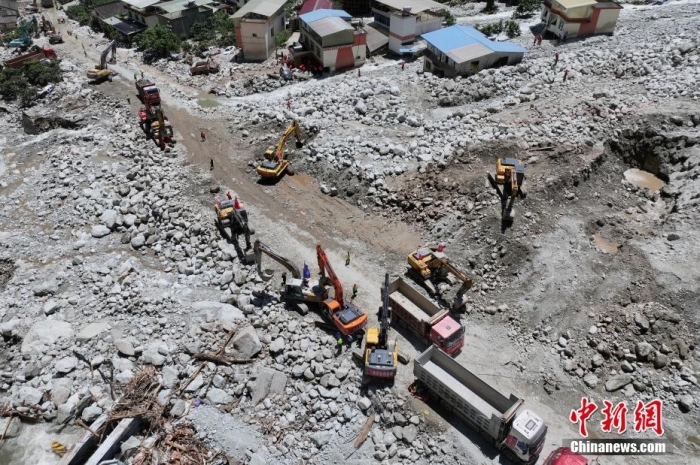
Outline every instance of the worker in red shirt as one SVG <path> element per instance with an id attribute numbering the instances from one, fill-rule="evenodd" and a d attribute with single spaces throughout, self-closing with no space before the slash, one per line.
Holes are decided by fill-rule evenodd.
<path id="1" fill-rule="evenodd" d="M 291 100 L 288 100 L 286 104 L 286 105 L 289 111 L 291 108 L 292 104 Z"/>
<path id="2" fill-rule="evenodd" d="M 569 70 L 567 69 L 565 69 L 563 77 L 563 82 L 566 82 L 569 72 Z"/>
<path id="3" fill-rule="evenodd" d="M 205 140 L 205 133 L 202 129 L 200 132 L 201 141 L 204 142 Z"/>

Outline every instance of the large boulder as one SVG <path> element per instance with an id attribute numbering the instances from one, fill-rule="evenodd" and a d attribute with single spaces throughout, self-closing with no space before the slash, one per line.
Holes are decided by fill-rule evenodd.
<path id="1" fill-rule="evenodd" d="M 55 343 L 61 338 L 70 339 L 73 337 L 73 332 L 72 325 L 66 321 L 48 320 L 39 320 L 30 329 L 23 340 L 21 348 L 21 353 L 28 353 L 35 350 L 42 353 L 46 347 Z"/>
<path id="2" fill-rule="evenodd" d="M 192 318 L 198 323 L 225 322 L 232 322 L 246 319 L 243 312 L 235 306 L 224 303 L 212 301 L 200 301 L 192 304 Z"/>
<path id="3" fill-rule="evenodd" d="M 58 128 L 71 129 L 78 129 L 86 124 L 82 111 L 88 104 L 87 101 L 83 101 L 80 108 L 72 108 L 70 112 L 66 107 L 58 109 L 53 105 L 47 106 L 38 106 L 27 109 L 22 114 L 22 124 L 26 134 L 35 135 Z M 74 102 L 67 102 L 69 106 L 73 103 L 81 102 L 76 98 Z"/>
<path id="4" fill-rule="evenodd" d="M 233 345 L 243 359 L 249 359 L 258 354 L 262 349 L 262 344 L 255 329 L 251 326 L 247 326 L 238 330 L 232 339 Z"/>

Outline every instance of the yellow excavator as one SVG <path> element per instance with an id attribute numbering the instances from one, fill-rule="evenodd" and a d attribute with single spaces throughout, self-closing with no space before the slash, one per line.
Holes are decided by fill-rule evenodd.
<path id="1" fill-rule="evenodd" d="M 451 263 L 444 252 L 444 246 L 440 245 L 436 246 L 422 246 L 407 256 L 408 266 L 409 264 L 408 274 L 415 280 L 427 289 L 433 294 L 438 295 L 438 289 L 434 283 L 448 280 L 448 275 L 451 274 L 462 283 L 453 300 L 450 304 L 453 310 L 459 310 L 464 307 L 465 303 L 463 298 L 465 293 L 472 287 L 473 281 L 469 276 Z"/>
<path id="2" fill-rule="evenodd" d="M 524 199 L 526 195 L 522 188 L 525 178 L 525 169 L 521 162 L 514 158 L 498 158 L 496 162 L 496 175 L 495 179 L 490 173 L 487 174 L 490 184 L 497 192 L 501 200 L 502 212 L 502 221 L 505 223 L 512 223 L 514 217 L 512 209 L 513 204 L 516 197 Z M 498 187 L 503 185 L 503 191 Z"/>
<path id="3" fill-rule="evenodd" d="M 310 271 L 306 265 L 304 271 L 306 276 L 302 276 L 302 274 L 299 270 L 291 261 L 275 252 L 271 248 L 264 244 L 260 240 L 256 240 L 253 245 L 254 258 L 258 273 L 262 280 L 268 282 L 273 276 L 273 271 L 268 269 L 262 270 L 262 254 L 266 255 L 281 265 L 290 272 L 292 277 L 284 279 L 284 288 L 281 294 L 281 300 L 287 303 L 301 303 L 312 304 L 318 307 L 327 297 L 327 291 L 324 285 L 317 280 L 310 280 Z"/>
<path id="4" fill-rule="evenodd" d="M 111 81 L 113 72 L 108 68 L 107 61 L 107 57 L 110 51 L 112 52 L 112 56 L 110 62 L 114 62 L 116 59 L 116 41 L 111 41 L 102 53 L 100 57 L 100 63 L 93 68 L 87 71 L 87 78 L 91 81 L 96 82 L 100 82 L 106 79 Z"/>
<path id="5" fill-rule="evenodd" d="M 382 305 L 379 317 L 379 327 L 372 327 L 367 330 L 365 342 L 364 369 L 364 374 L 366 377 L 382 379 L 394 379 L 397 372 L 399 354 L 396 342 L 388 339 L 389 323 L 389 296 L 390 292 L 389 275 L 387 272 L 382 292 Z"/>
<path id="6" fill-rule="evenodd" d="M 263 178 L 270 179 L 277 179 L 286 171 L 289 175 L 293 175 L 294 173 L 289 161 L 284 153 L 284 148 L 287 141 L 293 134 L 297 138 L 296 147 L 299 148 L 303 147 L 298 121 L 294 120 L 292 124 L 288 126 L 283 135 L 280 139 L 276 147 L 270 147 L 265 153 L 265 160 L 256 169 L 257 173 Z"/>

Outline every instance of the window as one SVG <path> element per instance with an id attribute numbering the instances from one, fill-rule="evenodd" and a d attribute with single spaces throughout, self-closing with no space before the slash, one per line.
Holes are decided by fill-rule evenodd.
<path id="1" fill-rule="evenodd" d="M 257 37 L 257 35 L 258 34 L 254 33 L 253 32 L 252 37 Z"/>
<path id="2" fill-rule="evenodd" d="M 275 35 L 275 31 L 274 27 L 272 27 L 270 33 L 273 38 Z"/>

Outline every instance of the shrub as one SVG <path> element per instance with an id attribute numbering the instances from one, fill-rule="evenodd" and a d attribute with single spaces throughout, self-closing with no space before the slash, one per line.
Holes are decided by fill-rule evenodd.
<path id="1" fill-rule="evenodd" d="M 164 58 L 169 56 L 169 52 L 173 50 L 180 50 L 179 41 L 175 35 L 166 27 L 159 24 L 144 31 L 144 32 L 137 36 L 136 40 L 139 47 L 144 50 L 151 51 L 155 56 Z"/>
<path id="2" fill-rule="evenodd" d="M 79 22 L 80 25 L 83 26 L 89 24 L 91 20 L 91 16 L 89 12 L 84 5 L 72 5 L 66 9 L 66 15 L 70 18 Z"/>
<path id="3" fill-rule="evenodd" d="M 51 83 L 61 82 L 62 78 L 62 74 L 58 62 L 45 63 L 39 62 L 31 62 L 25 64 L 21 69 L 3 68 L 0 72 L 0 96 L 5 100 L 12 101 L 20 97 L 20 105 L 24 107 L 29 107 L 35 101 L 39 88 Z"/>

